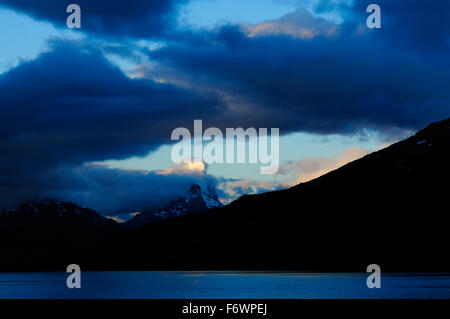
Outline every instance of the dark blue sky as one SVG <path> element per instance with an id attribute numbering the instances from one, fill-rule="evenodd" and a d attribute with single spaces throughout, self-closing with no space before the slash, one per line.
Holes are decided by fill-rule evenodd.
<path id="1" fill-rule="evenodd" d="M 450 1 L 384 0 L 375 1 L 382 8 L 382 29 L 366 28 L 366 6 L 374 1 L 260 1 L 230 1 L 214 0 L 126 1 L 77 1 L 82 9 L 82 27 L 80 31 L 68 31 L 65 25 L 65 3 L 58 1 L 0 0 L 0 39 L 3 43 L 0 58 L 0 145 L 3 155 L 0 161 L 0 206 L 14 205 L 24 200 L 51 197 L 75 201 L 110 215 L 147 209 L 182 194 L 191 182 L 222 184 L 222 199 L 234 198 L 245 192 L 266 190 L 286 186 L 314 173 L 303 169 L 290 176 L 279 175 L 260 180 L 253 169 L 211 167 L 207 174 L 191 171 L 176 174 L 160 173 L 162 157 L 155 156 L 169 144 L 171 131 L 178 126 L 191 127 L 194 119 L 202 119 L 205 126 L 225 127 L 277 127 L 284 136 L 281 157 L 285 163 L 300 162 L 308 156 L 328 165 L 318 167 L 317 172 L 324 172 L 344 162 L 349 147 L 357 147 L 369 151 L 423 127 L 430 122 L 447 118 L 450 113 Z M 148 170 L 134 170 L 132 157 L 149 155 Z M 91 165 L 115 159 L 117 166 Z M 314 152 L 317 143 L 322 151 Z"/>

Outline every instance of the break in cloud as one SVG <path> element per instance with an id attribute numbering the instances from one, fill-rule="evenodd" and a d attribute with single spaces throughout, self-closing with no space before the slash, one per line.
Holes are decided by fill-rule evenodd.
<path id="1" fill-rule="evenodd" d="M 191 128 L 194 119 L 203 119 L 204 125 L 218 127 L 279 127 L 282 134 L 294 132 L 353 134 L 366 129 L 375 129 L 385 135 L 397 130 L 416 130 L 433 121 L 449 117 L 450 93 L 447 86 L 450 81 L 450 1 L 397 0 L 379 2 L 383 10 L 382 30 L 368 30 L 365 26 L 367 1 L 358 1 L 352 6 L 333 1 L 320 1 L 315 11 L 337 10 L 343 16 L 343 23 L 337 24 L 300 9 L 283 17 L 256 25 L 224 25 L 212 30 L 176 29 L 177 8 L 186 1 L 130 1 L 126 2 L 79 1 L 83 14 L 83 31 L 91 36 L 77 42 L 53 41 L 49 51 L 0 75 L 0 147 L 5 155 L 0 158 L 0 206 L 9 206 L 30 198 L 53 197 L 74 201 L 110 214 L 148 209 L 185 191 L 189 182 L 221 182 L 208 175 L 176 170 L 164 173 L 120 170 L 88 165 L 90 162 L 146 155 L 169 141 L 171 130 L 181 126 Z M 64 8 L 52 1 L 15 1 L 1 0 L 0 5 L 52 22 L 57 27 L 65 24 Z M 283 168 L 299 174 L 291 179 L 298 182 L 335 168 L 359 152 L 337 158 L 306 160 L 286 164 Z M 223 198 L 233 198 L 251 190 L 258 192 L 278 188 L 273 184 L 240 179 L 224 186 Z M 105 53 L 113 53 L 127 59 L 137 51 L 141 57 L 138 77 L 130 78 L 105 58 Z M 156 39 L 162 46 L 149 51 L 128 39 Z"/>
<path id="2" fill-rule="evenodd" d="M 257 181 L 249 179 L 234 180 L 230 179 L 224 180 L 219 180 L 218 185 L 220 198 L 225 204 L 245 194 L 253 194 L 288 188 L 311 180 L 343 166 L 348 163 L 361 158 L 371 152 L 363 147 L 349 147 L 340 154 L 335 154 L 329 157 L 310 157 L 304 158 L 298 161 L 288 161 L 281 164 L 277 175 L 278 179 L 275 181 Z"/>
<path id="3" fill-rule="evenodd" d="M 370 153 L 370 151 L 361 147 L 349 147 L 340 154 L 329 157 L 307 158 L 302 159 L 296 162 L 292 161 L 289 161 L 281 165 L 278 174 L 290 177 L 287 182 L 282 183 L 283 187 L 288 187 L 296 185 L 300 183 L 306 182 L 316 178 L 340 167 L 348 163 L 358 159 Z"/>
<path id="4" fill-rule="evenodd" d="M 260 23 L 256 25 L 252 25 L 244 26 L 244 30 L 249 37 L 276 35 L 288 35 L 294 38 L 310 39 L 315 37 L 324 35 L 333 36 L 338 32 L 339 27 L 338 25 L 323 18 L 313 17 L 306 9 L 298 8 L 295 12 L 289 13 L 278 19 Z"/>
<path id="5" fill-rule="evenodd" d="M 277 190 L 282 188 L 281 184 L 277 182 L 258 181 L 249 179 L 225 179 L 223 180 L 219 180 L 218 187 L 217 185 L 219 198 L 225 205 L 236 199 L 246 194 L 254 194 Z"/>

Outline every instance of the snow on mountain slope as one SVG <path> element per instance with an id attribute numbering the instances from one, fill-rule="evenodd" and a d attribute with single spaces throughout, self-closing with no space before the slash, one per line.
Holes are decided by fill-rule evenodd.
<path id="1" fill-rule="evenodd" d="M 125 229 L 138 227 L 151 222 L 164 219 L 174 218 L 185 215 L 192 212 L 202 212 L 210 209 L 222 207 L 223 205 L 218 199 L 217 193 L 213 187 L 209 187 L 206 192 L 202 192 L 201 187 L 195 183 L 189 190 L 189 196 L 185 198 L 181 198 L 173 201 L 164 207 L 160 209 L 140 213 L 124 224 Z"/>

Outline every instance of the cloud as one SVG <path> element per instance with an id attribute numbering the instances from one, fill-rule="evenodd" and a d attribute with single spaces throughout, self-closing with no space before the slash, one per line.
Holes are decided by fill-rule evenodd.
<path id="1" fill-rule="evenodd" d="M 200 94 L 167 84 L 156 83 L 146 79 L 130 79 L 105 59 L 100 51 L 89 46 L 54 42 L 51 51 L 30 62 L 25 62 L 0 76 L 0 147 L 4 155 L 0 159 L 0 207 L 14 205 L 26 200 L 50 197 L 74 201 L 103 211 L 137 211 L 157 204 L 158 200 L 173 199 L 193 181 L 205 180 L 205 176 L 176 176 L 172 174 L 144 173 L 96 167 L 85 167 L 84 163 L 143 155 L 170 141 L 170 133 L 176 127 L 193 125 L 193 118 L 204 118 L 216 113 L 219 102 L 213 95 Z"/>
<path id="2" fill-rule="evenodd" d="M 382 15 L 382 28 L 375 33 L 376 37 L 381 38 L 389 39 L 391 44 L 428 50 L 449 49 L 450 29 L 450 1 L 430 0 L 425 2 L 420 0 L 381 0 L 375 2 L 380 6 Z M 353 6 L 341 5 L 340 9 L 347 13 L 348 24 L 364 23 L 368 15 L 366 11 L 367 6 L 374 2 L 369 0 L 362 0 L 360 1 L 355 1 Z M 324 11 L 329 7 L 329 1 L 322 1 L 321 10 Z"/>
<path id="3" fill-rule="evenodd" d="M 53 168 L 49 170 L 26 175 L 16 174 L 16 186 L 6 184 L 2 181 L 0 185 L 2 196 L 0 200 L 0 207 L 13 207 L 25 201 L 47 198 L 54 198 L 66 201 L 71 201 L 86 207 L 91 208 L 110 216 L 125 214 L 159 208 L 170 201 L 188 195 L 190 186 L 194 184 L 200 185 L 204 190 L 211 186 L 217 186 L 217 179 L 209 174 L 187 173 L 183 175 L 169 174 L 163 175 L 153 171 L 147 171 L 115 169 L 94 165 L 82 165 Z"/>
<path id="4" fill-rule="evenodd" d="M 122 223 L 126 222 L 126 220 L 120 217 L 116 216 L 105 216 L 105 217 L 113 220 L 118 223 Z M 130 219 L 132 218 L 131 216 Z"/>
<path id="5" fill-rule="evenodd" d="M 163 175 L 155 172 L 114 169 L 92 166 L 88 165 L 80 169 L 80 174 L 85 178 L 89 178 L 92 186 L 84 189 L 82 195 L 77 195 L 73 192 L 73 200 L 75 201 L 103 212 L 115 213 L 128 212 L 135 212 L 150 209 L 158 208 L 172 200 L 181 197 L 187 196 L 191 185 L 196 184 L 200 185 L 204 191 L 209 186 L 216 186 L 217 182 L 214 177 L 206 174 L 199 174 L 196 172 L 186 173 L 182 175 L 170 174 Z"/>
<path id="6" fill-rule="evenodd" d="M 139 38 L 160 37 L 164 35 L 168 35 L 169 30 L 174 31 L 179 6 L 187 2 L 187 0 L 130 0 L 125 2 L 116 0 L 110 1 L 98 0 L 94 1 L 86 0 L 77 0 L 76 2 L 81 8 L 81 30 L 85 32 L 97 34 L 106 37 L 122 37 Z M 40 20 L 46 20 L 60 27 L 66 27 L 66 20 L 69 14 L 66 11 L 66 7 L 70 2 L 47 0 L 36 1 L 30 0 L 1 0 L 0 6 L 2 6 L 22 12 Z"/>
<path id="7" fill-rule="evenodd" d="M 123 158 L 133 155 L 144 155 L 163 143 L 170 141 L 170 134 L 174 127 L 192 125 L 192 116 L 202 118 L 214 113 L 219 102 L 212 95 L 201 95 L 167 84 L 156 83 L 150 80 L 128 78 L 120 70 L 113 66 L 97 50 L 84 46 L 80 47 L 64 43 L 55 43 L 53 51 L 42 55 L 39 59 L 24 63 L 0 77 L 0 146 L 9 158 L 0 160 L 0 170 L 16 167 L 22 171 L 40 169 L 56 164 L 81 163 L 112 158 Z"/>
<path id="8" fill-rule="evenodd" d="M 206 173 L 207 169 L 207 163 L 206 163 L 199 161 L 191 161 L 193 160 L 186 162 L 181 162 L 183 163 L 173 165 L 167 169 L 161 170 L 156 171 L 157 174 L 166 175 L 174 174 L 177 175 L 202 174 Z"/>
<path id="9" fill-rule="evenodd" d="M 254 194 L 288 188 L 314 179 L 341 167 L 348 163 L 363 157 L 371 152 L 369 150 L 361 147 L 356 146 L 354 147 L 349 147 L 340 154 L 334 154 L 329 157 L 318 157 L 304 158 L 298 161 L 288 161 L 281 164 L 276 177 L 273 181 L 262 181 L 247 179 L 226 179 L 218 180 L 219 197 L 222 202 L 228 203 L 236 199 L 245 194 Z"/>
<path id="10" fill-rule="evenodd" d="M 449 47 L 442 47 L 438 50 L 429 47 L 415 48 L 393 43 L 392 36 L 384 38 L 365 26 L 366 15 L 362 23 L 351 19 L 340 26 L 332 37 L 319 32 L 310 38 L 294 37 L 288 32 L 272 27 L 270 32 L 250 36 L 245 26 L 227 25 L 212 31 L 204 30 L 185 37 L 184 41 L 174 42 L 148 53 L 151 60 L 160 62 L 152 73 L 171 82 L 188 83 L 197 88 L 202 87 L 220 94 L 227 103 L 228 111 L 222 119 L 234 126 L 279 127 L 282 133 L 298 131 L 326 134 L 352 134 L 366 128 L 387 131 L 395 129 L 418 129 L 429 123 L 449 116 L 450 93 L 446 84 L 450 82 Z M 306 21 L 315 21 L 312 26 L 323 25 L 324 19 L 310 16 Z M 298 19 L 298 13 L 292 15 L 289 20 Z M 276 27 L 278 22 L 268 22 Z M 363 24 L 365 32 L 359 32 Z M 301 15 L 308 15 L 304 10 Z"/>
<path id="11" fill-rule="evenodd" d="M 288 187 L 312 180 L 340 167 L 350 162 L 358 159 L 370 153 L 370 151 L 361 147 L 350 147 L 344 150 L 342 154 L 329 157 L 305 158 L 298 161 L 289 161 L 281 165 L 278 174 L 281 175 L 295 177 L 287 181 L 281 183 L 281 186 Z"/>
<path id="12" fill-rule="evenodd" d="M 264 22 L 254 25 L 245 26 L 244 29 L 249 37 L 273 35 L 288 35 L 294 38 L 310 39 L 320 35 L 332 36 L 337 33 L 339 26 L 336 24 L 322 18 L 314 18 L 309 12 L 302 8 L 299 8 L 295 11 L 287 14 L 278 19 Z"/>
<path id="13" fill-rule="evenodd" d="M 251 194 L 264 193 L 264 192 L 276 190 L 281 188 L 280 184 L 276 182 L 260 181 L 248 179 L 224 179 L 219 181 L 217 186 L 219 199 L 225 204 L 227 204 L 243 195 L 247 194 Z"/>

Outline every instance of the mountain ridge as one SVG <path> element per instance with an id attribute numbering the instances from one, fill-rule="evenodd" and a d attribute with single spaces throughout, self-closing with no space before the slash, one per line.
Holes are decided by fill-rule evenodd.
<path id="1" fill-rule="evenodd" d="M 448 192 L 449 164 L 448 147 L 450 143 L 450 119 L 432 124 L 408 138 L 343 166 L 314 180 L 283 190 L 255 195 L 245 195 L 226 206 L 209 210 L 207 214 L 193 212 L 174 219 L 163 219 L 135 228 L 113 233 L 82 244 L 72 245 L 74 249 L 66 254 L 53 255 L 50 259 L 39 256 L 33 260 L 33 269 L 59 269 L 75 260 L 86 269 L 111 270 L 156 269 L 223 269 L 330 271 L 364 271 L 368 264 L 378 263 L 384 271 L 448 271 L 449 267 L 446 254 L 448 244 L 447 227 L 444 222 L 448 209 L 446 198 Z M 21 265 L 20 255 L 9 264 L 10 270 Z M 9 266 L 0 261 L 0 270 Z"/>

